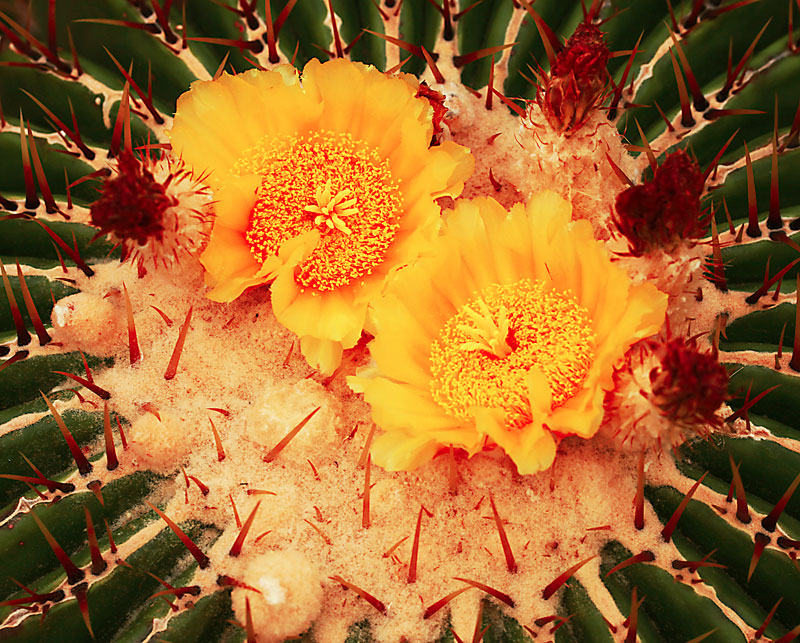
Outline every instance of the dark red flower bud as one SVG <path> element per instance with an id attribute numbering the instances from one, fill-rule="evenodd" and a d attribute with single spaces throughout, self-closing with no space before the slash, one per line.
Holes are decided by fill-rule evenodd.
<path id="1" fill-rule="evenodd" d="M 150 239 L 161 240 L 164 231 L 163 214 L 173 204 L 164 187 L 154 179 L 153 175 L 135 155 L 129 151 L 124 151 L 119 157 L 116 171 L 103 185 L 100 198 L 92 204 L 90 212 L 92 223 L 104 233 L 111 233 L 124 243 L 137 243 L 142 246 Z"/>
<path id="2" fill-rule="evenodd" d="M 656 169 L 653 179 L 643 184 L 626 189 L 617 196 L 615 224 L 620 233 L 628 239 L 631 253 L 637 257 L 657 248 L 671 249 L 683 240 L 698 239 L 704 237 L 707 220 L 702 216 L 700 198 L 704 184 L 704 177 L 699 168 L 684 151 L 679 150 L 668 155 L 663 164 Z"/>
<path id="3" fill-rule="evenodd" d="M 669 420 L 679 427 L 702 434 L 713 428 L 719 428 L 721 420 L 716 412 L 727 398 L 728 383 L 729 379 L 726 369 L 719 363 L 716 355 L 711 352 L 701 352 L 694 341 L 685 342 L 682 338 L 675 338 L 661 344 L 655 351 L 655 355 L 661 364 L 651 371 L 652 403 L 659 408 Z"/>
<path id="4" fill-rule="evenodd" d="M 543 88 L 538 97 L 539 104 L 551 126 L 559 132 L 575 132 L 588 120 L 597 104 L 602 98 L 607 86 L 607 77 L 606 66 L 609 56 L 609 51 L 604 41 L 603 33 L 594 25 L 588 22 L 584 22 L 579 25 L 562 50 L 558 53 L 549 75 L 544 80 Z"/>
<path id="5" fill-rule="evenodd" d="M 705 438 L 715 432 L 726 431 L 726 426 L 723 417 L 723 404 L 728 398 L 729 377 L 726 369 L 719 363 L 716 352 L 700 350 L 695 339 L 675 338 L 669 339 L 650 339 L 639 342 L 629 350 L 624 361 L 614 373 L 614 388 L 607 393 L 604 405 L 606 415 L 605 432 L 625 449 L 639 450 L 652 448 L 658 451 L 667 451 L 692 438 L 699 437 Z"/>

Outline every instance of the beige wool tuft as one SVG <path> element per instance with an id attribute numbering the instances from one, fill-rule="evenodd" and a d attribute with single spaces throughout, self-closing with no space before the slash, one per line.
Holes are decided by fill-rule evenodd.
<path id="1" fill-rule="evenodd" d="M 323 589 L 319 570 L 305 555 L 293 550 L 269 551 L 258 557 L 247 560 L 240 575 L 241 581 L 256 591 L 243 587 L 234 589 L 232 596 L 233 605 L 238 621 L 246 623 L 248 600 L 255 633 L 263 643 L 277 642 L 301 634 L 310 628 L 322 607 Z"/>
<path id="2" fill-rule="evenodd" d="M 185 463 L 191 450 L 195 443 L 194 429 L 187 421 L 169 414 L 160 413 L 160 419 L 151 413 L 145 413 L 136 420 L 127 432 L 131 450 L 137 459 L 140 466 L 150 469 L 158 473 L 168 473 L 177 469 L 180 464 Z"/>
<path id="3" fill-rule="evenodd" d="M 117 352 L 125 340 L 124 310 L 119 307 L 119 293 L 111 292 L 103 296 L 89 292 L 82 292 L 61 299 L 54 305 L 51 315 L 54 340 L 64 345 L 65 349 L 83 349 L 90 345 L 92 354 L 105 357 Z"/>

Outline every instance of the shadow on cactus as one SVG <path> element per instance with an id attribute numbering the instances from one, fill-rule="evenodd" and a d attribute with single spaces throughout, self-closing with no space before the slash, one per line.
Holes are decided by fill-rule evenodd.
<path id="1" fill-rule="evenodd" d="M 800 636 L 800 424 L 800 327 L 797 302 L 800 214 L 800 68 L 797 0 L 689 2 L 470 0 L 183 0 L 33 0 L 0 4 L 0 546 L 0 639 L 11 641 L 505 641 L 791 641 Z"/>

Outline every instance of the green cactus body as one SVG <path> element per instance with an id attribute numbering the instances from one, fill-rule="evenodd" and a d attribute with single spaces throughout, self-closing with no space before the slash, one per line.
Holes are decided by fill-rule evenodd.
<path id="1" fill-rule="evenodd" d="M 184 0 L 34 0 L 0 5 L 0 261 L 0 640 L 7 641 L 371 641 L 647 641 L 789 641 L 800 635 L 800 383 L 800 336 L 796 286 L 800 261 L 800 107 L 800 5 L 793 0 L 746 2 L 564 2 L 556 0 L 401 0 Z M 208 233 L 213 194 L 180 160 L 165 161 L 177 98 L 195 81 L 287 62 L 300 68 L 313 59 L 344 58 L 418 76 L 446 98 L 445 139 L 470 147 L 477 162 L 462 197 L 494 197 L 507 208 L 548 187 L 560 193 L 617 255 L 614 262 L 669 293 L 672 331 L 713 349 L 729 375 L 728 400 L 709 420 L 714 430 L 687 442 L 670 427 L 660 455 L 614 436 L 643 430 L 638 421 L 604 430 L 595 440 L 565 439 L 551 471 L 523 477 L 497 451 L 457 462 L 453 449 L 413 472 L 386 473 L 367 458 L 374 430 L 366 403 L 344 381 L 369 358 L 361 342 L 329 378 L 308 367 L 293 334 L 274 320 L 267 288 L 252 288 L 231 304 L 210 302 L 196 256 Z M 699 230 L 696 218 L 656 248 L 631 253 L 612 222 L 617 195 L 631 184 L 654 180 L 651 166 L 684 148 L 706 174 L 703 201 L 709 213 Z M 130 145 L 144 154 L 176 217 L 160 244 L 125 242 L 91 226 L 90 207 L 120 170 Z M 595 95 L 574 99 L 586 114 L 559 111 L 567 100 L 546 92 L 554 52 L 583 22 L 588 11 L 612 53 Z"/>

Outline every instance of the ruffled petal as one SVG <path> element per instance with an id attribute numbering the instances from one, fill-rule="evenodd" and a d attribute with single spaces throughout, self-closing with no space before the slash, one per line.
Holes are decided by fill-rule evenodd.
<path id="1" fill-rule="evenodd" d="M 412 470 L 430 461 L 438 450 L 438 444 L 431 436 L 421 435 L 413 435 L 404 431 L 392 431 L 381 434 L 374 439 L 371 451 L 372 461 L 379 466 L 389 471 L 405 471 Z"/>
<path id="2" fill-rule="evenodd" d="M 173 127 L 169 134 L 174 153 L 192 166 L 196 174 L 207 174 L 207 183 L 213 187 L 222 187 L 227 182 L 230 170 L 243 154 L 267 136 L 302 135 L 316 128 L 322 112 L 322 105 L 310 95 L 303 91 L 297 80 L 296 72 L 291 66 L 283 65 L 271 71 L 251 70 L 235 75 L 224 73 L 214 81 L 195 81 L 189 91 L 179 97 Z"/>
<path id="3" fill-rule="evenodd" d="M 301 352 L 311 366 L 319 370 L 322 375 L 327 376 L 332 374 L 341 361 L 343 349 L 341 343 L 313 337 L 309 336 L 301 336 L 300 343 Z"/>
<path id="4" fill-rule="evenodd" d="M 590 438 L 596 434 L 600 427 L 603 416 L 603 402 L 605 395 L 605 390 L 598 385 L 591 386 L 586 382 L 584 388 L 565 404 L 553 410 L 548 420 L 548 428 L 552 431 L 561 435 L 576 435 L 583 438 Z"/>
<path id="5" fill-rule="evenodd" d="M 210 300 L 224 303 L 229 302 L 240 296 L 246 289 L 270 283 L 273 279 L 278 266 L 277 262 L 268 261 L 260 266 L 256 265 L 255 272 L 252 266 L 243 267 L 238 271 L 230 273 L 226 279 L 215 284 L 207 283 L 212 288 L 205 294 Z"/>
<path id="6" fill-rule="evenodd" d="M 404 76 L 402 81 L 389 78 L 373 67 L 341 60 L 333 60 L 323 64 L 313 58 L 303 69 L 302 80 L 303 88 L 309 97 L 323 105 L 318 122 L 318 129 L 352 134 L 354 138 L 376 150 L 381 157 L 387 158 L 396 150 L 408 144 L 401 136 L 403 126 L 407 123 L 416 129 L 425 150 L 432 134 L 432 125 L 429 114 L 430 108 L 425 101 L 414 98 L 418 88 Z"/>
<path id="7" fill-rule="evenodd" d="M 509 428 L 505 426 L 504 413 L 501 409 L 484 409 L 476 410 L 476 424 L 479 432 L 486 435 L 502 448 L 515 464 L 519 473 L 523 475 L 533 474 L 546 469 L 550 467 L 555 459 L 556 449 L 556 442 L 552 434 L 543 427 L 541 423 L 536 422 L 517 428 Z"/>
<path id="8" fill-rule="evenodd" d="M 215 301 L 226 302 L 237 298 L 246 288 L 267 283 L 273 278 L 280 263 L 277 259 L 261 264 L 255 259 L 245 238 L 249 220 L 249 216 L 259 179 L 253 175 L 234 177 L 217 193 L 221 196 L 215 207 L 215 224 L 208 245 L 199 259 L 206 270 L 206 283 L 214 288 L 207 295 Z"/>
<path id="9" fill-rule="evenodd" d="M 442 408 L 434 402 L 428 391 L 380 377 L 369 379 L 356 377 L 358 386 L 363 392 L 365 399 L 371 406 L 373 420 L 385 430 L 401 430 L 430 435 L 432 432 L 447 431 L 460 428 L 462 423 L 445 414 Z"/>
<path id="10" fill-rule="evenodd" d="M 425 331 L 424 324 L 429 322 L 433 325 L 443 324 L 445 320 L 437 319 L 435 311 L 429 309 L 426 304 L 428 299 L 423 290 L 420 294 L 420 305 L 416 312 L 425 319 L 420 320 L 393 296 L 376 303 L 374 309 L 380 310 L 377 314 L 381 321 L 380 332 L 376 331 L 378 336 L 370 345 L 370 354 L 385 375 L 391 379 L 421 387 L 425 387 L 430 380 L 430 342 Z M 384 307 L 391 309 L 392 314 L 386 315 L 382 314 Z M 399 336 L 404 336 L 408 339 L 402 343 L 395 340 Z"/>
<path id="11" fill-rule="evenodd" d="M 366 305 L 357 306 L 353 305 L 352 298 L 346 291 L 327 291 L 323 293 L 310 288 L 304 290 L 295 282 L 293 266 L 289 265 L 281 269 L 272 287 L 272 305 L 274 313 L 279 322 L 300 336 L 309 336 L 340 343 L 344 348 L 351 348 L 358 340 L 362 331 L 366 314 Z"/>

